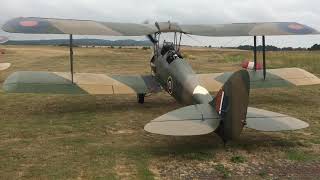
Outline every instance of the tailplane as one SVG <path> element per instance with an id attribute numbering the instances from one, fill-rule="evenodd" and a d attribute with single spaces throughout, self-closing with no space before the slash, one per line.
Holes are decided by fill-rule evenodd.
<path id="1" fill-rule="evenodd" d="M 250 80 L 248 72 L 244 70 L 241 70 L 236 72 L 231 76 L 218 93 L 212 102 L 208 104 L 200 104 L 184 107 L 170 112 L 159 117 L 147 124 L 144 128 L 146 131 L 157 134 L 175 136 L 189 136 L 209 134 L 210 133 L 215 132 L 222 138 L 224 142 L 238 139 L 244 127 L 246 127 L 261 131 L 276 131 L 295 130 L 305 128 L 309 126 L 308 124 L 298 119 L 285 115 L 255 108 L 248 108 L 250 88 Z"/>
<path id="2" fill-rule="evenodd" d="M 260 109 L 254 108 L 249 107 L 248 110 L 246 127 L 252 129 L 258 130 L 259 131 L 272 132 L 283 131 L 296 130 L 306 128 L 310 125 L 309 124 L 301 120 L 282 114 L 264 110 Z"/>
<path id="3" fill-rule="evenodd" d="M 185 107 L 172 111 L 157 118 L 146 125 L 145 125 L 144 129 L 148 132 L 156 134 L 175 136 L 186 136 L 203 135 L 211 133 L 217 129 L 220 123 L 220 117 L 210 104 L 196 104 L 198 105 L 193 105 Z"/>

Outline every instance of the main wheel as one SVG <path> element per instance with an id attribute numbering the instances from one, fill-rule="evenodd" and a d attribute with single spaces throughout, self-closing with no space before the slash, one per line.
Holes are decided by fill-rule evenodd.
<path id="1" fill-rule="evenodd" d="M 137 94 L 137 99 L 139 104 L 144 104 L 144 102 L 145 94 Z"/>

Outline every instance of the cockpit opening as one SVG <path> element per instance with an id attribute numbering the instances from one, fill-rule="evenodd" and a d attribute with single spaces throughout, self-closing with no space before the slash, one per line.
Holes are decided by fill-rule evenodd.
<path id="1" fill-rule="evenodd" d="M 167 58 L 166 59 L 169 64 L 170 64 L 175 60 L 179 58 L 183 58 L 182 57 L 180 53 L 175 47 L 177 47 L 173 44 L 175 43 L 169 42 L 165 42 L 164 41 L 163 46 L 161 50 L 161 55 L 163 56 L 167 54 Z"/>

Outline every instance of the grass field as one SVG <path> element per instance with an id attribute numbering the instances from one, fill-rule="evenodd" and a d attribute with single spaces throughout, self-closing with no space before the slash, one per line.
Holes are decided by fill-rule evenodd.
<path id="1" fill-rule="evenodd" d="M 191 179 L 222 178 L 246 176 L 252 179 L 259 179 L 283 177 L 308 178 L 320 177 L 320 85 L 294 88 L 259 90 L 253 90 L 250 99 L 251 106 L 288 114 L 310 123 L 310 128 L 293 132 L 279 133 L 264 133 L 245 129 L 240 140 L 236 142 L 229 142 L 225 148 L 218 136 L 214 134 L 195 137 L 168 137 L 146 133 L 143 129 L 144 125 L 153 119 L 167 112 L 180 107 L 171 97 L 164 93 L 156 94 L 146 98 L 146 103 L 142 105 L 137 104 L 135 96 L 48 95 L 32 94 L 6 94 L 0 91 L 0 179 L 159 179 Z M 75 72 L 88 72 L 112 74 L 150 74 L 149 62 L 151 50 L 134 49 L 88 48 L 75 48 Z M 68 48 L 58 47 L 24 46 L 1 46 L 6 50 L 6 54 L 0 56 L 0 62 L 11 62 L 13 67 L 0 73 L 1 84 L 10 73 L 21 70 L 52 71 L 69 71 Z M 238 69 L 242 60 L 251 58 L 251 52 L 243 51 L 223 51 L 208 49 L 183 49 L 183 53 L 197 72 L 201 73 L 231 71 Z M 320 76 L 320 52 L 269 52 L 268 57 L 268 67 L 272 68 L 287 67 L 300 67 Z"/>

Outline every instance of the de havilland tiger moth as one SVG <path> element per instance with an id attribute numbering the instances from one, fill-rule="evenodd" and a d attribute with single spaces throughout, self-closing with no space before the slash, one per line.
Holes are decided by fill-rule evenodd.
<path id="1" fill-rule="evenodd" d="M 44 93 L 67 94 L 136 94 L 138 103 L 144 104 L 145 94 L 156 93 L 164 90 L 180 103 L 186 106 L 163 115 L 146 124 L 144 128 L 147 132 L 164 135 L 177 136 L 186 136 L 203 135 L 216 132 L 225 142 L 238 139 L 244 127 L 262 131 L 282 131 L 302 129 L 309 126 L 306 122 L 286 115 L 259 109 L 248 106 L 250 89 L 261 88 L 288 87 L 320 84 L 320 79 L 314 75 L 302 69 L 297 68 L 267 69 L 266 64 L 265 37 L 270 36 L 293 35 L 316 35 L 320 32 L 306 25 L 293 22 L 242 23 L 215 25 L 187 25 L 170 22 L 157 22 L 153 24 L 143 24 L 108 22 L 102 22 L 86 20 L 60 19 L 29 17 L 21 17 L 10 20 L 3 25 L 3 30 L 10 33 L 39 34 L 67 34 L 70 38 L 70 66 L 71 72 L 42 72 L 22 71 L 11 74 L 4 82 L 3 89 L 8 93 Z M 150 62 L 152 74 L 137 76 L 110 76 L 105 74 L 75 73 L 73 67 L 73 35 L 131 36 L 147 36 L 153 44 L 153 56 Z M 196 74 L 181 53 L 181 39 L 184 34 L 192 35 L 216 37 L 243 36 L 252 36 L 254 40 L 254 65 L 251 70 L 245 69 L 234 72 L 203 74 Z M 263 65 L 261 70 L 257 70 L 257 39 L 260 35 L 262 39 Z M 160 37 L 165 33 L 170 33 L 174 35 L 173 42 L 160 42 Z M 209 93 L 218 92 L 215 97 Z"/>

